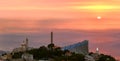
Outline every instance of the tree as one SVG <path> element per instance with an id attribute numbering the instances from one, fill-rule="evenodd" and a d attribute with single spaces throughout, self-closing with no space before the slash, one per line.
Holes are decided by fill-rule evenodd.
<path id="1" fill-rule="evenodd" d="M 113 56 L 101 54 L 99 60 L 97 61 L 116 61 L 115 58 L 111 57 Z"/>
<path id="2" fill-rule="evenodd" d="M 48 49 L 44 46 L 42 46 L 39 48 L 33 49 L 27 52 L 33 55 L 34 59 L 40 60 L 39 59 L 47 58 L 49 54 L 49 53 Z"/>
<path id="3" fill-rule="evenodd" d="M 73 61 L 84 61 L 84 58 L 85 56 L 81 54 L 74 54 L 68 58 L 70 59 L 68 60 Z"/>
<path id="4" fill-rule="evenodd" d="M 52 43 L 48 45 L 48 48 L 51 50 L 53 50 L 54 44 Z"/>
<path id="5" fill-rule="evenodd" d="M 23 53 L 24 52 L 17 52 L 13 54 L 12 57 L 12 58 L 16 59 L 21 58 L 21 57 Z"/>

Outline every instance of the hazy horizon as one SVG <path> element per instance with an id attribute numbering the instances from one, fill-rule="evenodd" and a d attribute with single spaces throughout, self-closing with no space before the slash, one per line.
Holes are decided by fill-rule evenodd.
<path id="1" fill-rule="evenodd" d="M 54 44 L 58 46 L 62 47 L 76 43 L 80 42 L 84 40 L 89 40 L 89 46 L 90 52 L 95 52 L 96 48 L 99 48 L 100 49 L 100 53 L 102 53 L 106 54 L 111 55 L 118 58 L 120 56 L 119 52 L 120 48 L 119 50 L 119 44 L 120 30 L 105 30 L 107 31 L 103 30 L 104 31 L 100 30 L 102 31 L 94 30 L 96 31 L 91 30 L 93 31 L 78 30 L 62 29 L 55 29 L 51 30 L 54 32 Z M 49 44 L 50 42 L 50 35 L 51 29 L 45 29 L 43 31 L 43 29 L 36 32 L 25 32 L 21 33 L 23 32 L 19 33 L 20 32 L 16 33 L 13 32 L 1 34 L 0 37 L 1 41 L 0 39 L 0 50 L 8 50 L 6 51 L 10 50 L 10 51 L 15 48 L 20 47 L 21 43 L 26 39 L 26 36 L 29 40 L 29 45 L 30 47 L 39 48 L 41 46 L 45 45 L 45 46 Z"/>
<path id="2" fill-rule="evenodd" d="M 63 46 L 79 42 L 85 40 L 85 39 L 90 40 L 90 51 L 95 51 L 95 48 L 100 48 L 100 52 L 112 55 L 118 59 L 120 59 L 120 52 L 119 54 L 120 47 L 119 49 L 120 43 L 120 18 L 120 0 L 75 0 L 30 0 L 0 0 L 0 49 L 3 50 L 11 50 L 16 47 L 19 47 L 23 40 L 27 37 L 29 38 L 31 44 L 29 45 L 35 47 L 42 45 L 46 45 L 49 43 L 50 37 L 50 32 L 53 31 L 55 35 L 54 36 L 55 44 L 59 46 Z"/>

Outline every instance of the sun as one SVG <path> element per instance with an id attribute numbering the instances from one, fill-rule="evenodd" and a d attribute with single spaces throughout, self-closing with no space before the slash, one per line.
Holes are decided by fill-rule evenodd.
<path id="1" fill-rule="evenodd" d="M 101 20 L 99 19 L 103 18 L 101 16 L 97 16 L 97 19 Z"/>

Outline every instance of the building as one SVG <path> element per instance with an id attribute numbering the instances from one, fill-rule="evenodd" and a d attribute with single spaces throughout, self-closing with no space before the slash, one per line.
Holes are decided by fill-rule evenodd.
<path id="1" fill-rule="evenodd" d="M 35 60 L 34 60 L 33 55 L 26 52 L 27 51 L 33 49 L 32 47 L 29 47 L 29 41 L 27 37 L 25 41 L 22 42 L 24 43 L 21 43 L 21 46 L 17 48 L 13 49 L 12 54 L 19 52 L 24 52 L 21 57 L 22 58 L 17 59 L 13 59 L 10 61 L 37 61 Z"/>
<path id="2" fill-rule="evenodd" d="M 13 52 L 14 53 L 18 52 L 22 52 L 33 49 L 32 47 L 29 47 L 29 43 L 28 45 L 29 41 L 27 37 L 25 41 L 24 40 L 20 47 L 13 49 L 12 53 Z"/>
<path id="3" fill-rule="evenodd" d="M 28 53 L 24 53 L 21 58 L 25 61 L 33 61 L 34 59 L 33 60 L 33 55 Z"/>
<path id="4" fill-rule="evenodd" d="M 12 57 L 11 53 L 7 53 L 7 54 L 0 57 L 2 60 L 11 60 L 12 58 Z"/>
<path id="5" fill-rule="evenodd" d="M 71 45 L 63 47 L 62 49 L 64 50 L 68 50 L 72 52 L 76 52 L 75 53 L 87 55 L 89 53 L 88 44 L 88 40 L 84 40 L 84 41 Z"/>

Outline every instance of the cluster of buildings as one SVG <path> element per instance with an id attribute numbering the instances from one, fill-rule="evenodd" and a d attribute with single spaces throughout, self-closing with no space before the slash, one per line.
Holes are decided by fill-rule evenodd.
<path id="1" fill-rule="evenodd" d="M 31 47 L 29 47 L 29 43 L 28 45 L 29 41 L 27 37 L 25 41 L 22 42 L 24 43 L 21 43 L 21 46 L 17 48 L 14 48 L 12 52 L 11 53 L 7 53 L 4 55 L 0 57 L 2 60 L 9 61 L 9 60 L 13 61 L 35 61 L 33 57 L 34 56 L 28 53 L 25 52 L 28 50 L 34 49 Z M 24 53 L 21 57 L 21 59 L 12 59 L 12 55 L 15 55 L 13 54 L 18 52 L 24 52 Z M 24 60 L 24 59 L 25 59 L 26 60 Z"/>
<path id="2" fill-rule="evenodd" d="M 33 47 L 29 47 L 29 43 L 28 45 L 29 41 L 27 37 L 26 40 L 22 42 L 20 47 L 13 49 L 12 53 L 13 52 L 14 53 L 24 51 L 33 49 Z"/>
<path id="3" fill-rule="evenodd" d="M 84 40 L 84 41 L 76 43 L 76 44 L 71 45 L 63 47 L 62 46 L 62 50 L 69 50 L 71 52 L 78 53 L 76 54 L 81 54 L 85 55 L 85 60 L 88 61 L 94 61 L 98 59 L 99 55 L 99 50 L 97 47 L 96 53 L 90 54 L 89 53 L 89 48 L 88 44 L 89 44 L 88 40 Z M 13 49 L 12 53 L 12 54 L 11 54 L 7 54 L 3 56 L 0 57 L 3 59 L 12 59 L 12 55 L 13 54 L 17 52 L 25 52 L 19 60 L 20 61 L 24 61 L 22 60 L 21 59 L 22 59 L 26 60 L 27 61 L 35 61 L 33 57 L 33 55 L 26 53 L 25 51 L 33 49 L 32 47 L 29 47 L 29 41 L 27 37 L 25 41 L 24 40 L 20 47 Z M 51 44 L 49 45 L 54 45 L 53 42 L 53 32 L 51 32 Z M 38 60 L 41 61 L 43 60 Z M 12 61 L 14 61 L 13 59 Z"/>

